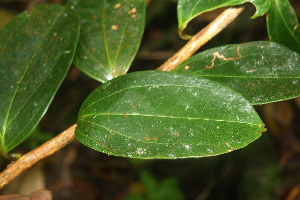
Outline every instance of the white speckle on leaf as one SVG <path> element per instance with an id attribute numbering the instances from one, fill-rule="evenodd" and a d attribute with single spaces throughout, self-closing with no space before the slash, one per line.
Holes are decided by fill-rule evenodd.
<path id="1" fill-rule="evenodd" d="M 127 153 L 128 158 L 129 157 L 132 157 L 132 154 L 131 153 Z"/>
<path id="2" fill-rule="evenodd" d="M 190 108 L 190 106 L 188 104 L 185 106 L 185 110 L 191 109 Z"/>
<path id="3" fill-rule="evenodd" d="M 298 80 L 295 80 L 291 83 L 295 84 L 298 84 Z"/>
<path id="4" fill-rule="evenodd" d="M 194 136 L 194 131 L 195 130 L 191 129 L 190 128 L 189 133 L 191 136 Z"/>
<path id="5" fill-rule="evenodd" d="M 169 158 L 175 158 L 175 155 L 173 154 L 169 154 Z"/>
<path id="6" fill-rule="evenodd" d="M 136 154 L 141 155 L 145 154 L 146 153 L 146 149 L 141 148 L 137 148 L 136 153 Z"/>
<path id="7" fill-rule="evenodd" d="M 70 50 L 66 50 L 65 52 L 64 50 L 64 54 L 69 54 L 70 52 Z"/>
<path id="8" fill-rule="evenodd" d="M 107 80 L 112 80 L 113 78 L 114 77 L 110 74 L 107 74 L 106 77 Z"/>

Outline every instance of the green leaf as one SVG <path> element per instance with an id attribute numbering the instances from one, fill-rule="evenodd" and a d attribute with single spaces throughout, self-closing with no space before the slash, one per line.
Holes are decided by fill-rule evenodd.
<path id="1" fill-rule="evenodd" d="M 68 6 L 76 11 L 80 15 L 81 29 L 80 38 L 75 60 L 75 64 L 85 73 L 98 81 L 105 82 L 115 77 L 126 74 L 140 45 L 145 23 L 145 0 L 113 0 L 115 1 L 107 0 L 70 0 Z"/>
<path id="2" fill-rule="evenodd" d="M 187 73 L 193 76 L 207 78 L 228 86 L 240 93 L 252 104 L 261 104 L 294 98 L 295 97 L 300 96 L 300 66 L 299 68 L 300 55 L 281 45 L 271 42 L 251 42 L 253 43 L 238 44 L 222 46 L 205 51 L 193 56 L 184 62 L 175 70 L 176 72 Z"/>
<path id="3" fill-rule="evenodd" d="M 71 64 L 75 51 L 79 36 L 79 22 L 75 13 L 64 9 L 63 7 L 56 5 L 44 5 L 33 8 L 30 12 L 24 12 L 16 17 L 3 28 L 0 32 L 0 126 L 0 132 L 1 152 L 4 155 L 23 141 L 33 131 L 48 107 L 65 76 Z"/>
<path id="4" fill-rule="evenodd" d="M 263 129 L 263 124 L 249 102 L 236 92 L 215 82 L 206 79 L 172 73 L 155 71 L 131 73 L 112 80 L 96 89 L 85 101 L 81 108 L 76 133 L 77 140 L 98 151 L 114 155 L 141 158 L 178 158 L 210 156 L 228 152 L 245 146 L 260 136 Z"/>
<path id="5" fill-rule="evenodd" d="M 177 181 L 175 177 L 170 177 L 166 178 L 163 180 L 155 180 L 155 176 L 154 178 L 150 173 L 146 171 L 142 171 L 140 174 L 140 177 L 144 187 L 145 191 L 144 198 L 142 199 L 153 200 L 163 200 L 168 199 L 177 200 L 181 200 L 183 199 L 183 195 L 181 191 Z"/>
<path id="6" fill-rule="evenodd" d="M 296 14 L 288 0 L 272 0 L 272 3 L 270 11 L 267 19 L 267 23 L 268 33 L 270 40 L 284 45 L 297 52 L 300 53 L 300 30 L 298 22 L 298 19 Z"/>
<path id="7" fill-rule="evenodd" d="M 261 16 L 265 14 L 269 11 L 271 4 L 271 0 L 180 0 L 178 1 L 177 12 L 178 18 L 179 34 L 183 36 L 183 31 L 191 20 L 197 16 L 205 12 L 211 11 L 222 7 L 239 5 L 248 2 L 252 3 L 256 8 L 256 13 L 251 17 L 254 18 Z"/>

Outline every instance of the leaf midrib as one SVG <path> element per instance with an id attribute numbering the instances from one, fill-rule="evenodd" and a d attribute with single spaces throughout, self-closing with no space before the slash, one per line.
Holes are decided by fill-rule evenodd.
<path id="1" fill-rule="evenodd" d="M 234 121 L 219 119 L 202 118 L 198 117 L 199 118 L 191 117 L 181 117 L 175 116 L 157 115 L 141 114 L 137 114 L 119 113 L 94 113 L 92 114 L 88 114 L 80 116 L 80 120 L 84 119 L 83 118 L 95 116 L 124 116 L 128 117 L 131 116 L 148 117 L 166 118 L 171 119 L 176 119 L 193 120 L 200 120 L 207 121 L 220 122 L 237 123 L 242 124 L 257 125 L 261 125 L 259 124 L 252 123 L 240 121 Z"/>
<path id="2" fill-rule="evenodd" d="M 108 131 L 109 132 L 113 132 L 126 138 L 128 138 L 135 141 L 145 143 L 161 144 L 165 145 L 167 143 L 154 142 L 155 141 L 151 142 L 147 141 L 149 142 L 147 142 L 143 140 L 139 140 L 135 138 L 129 137 L 126 135 L 120 133 L 119 131 L 113 130 L 100 124 L 94 122 L 82 120 L 83 122 L 87 122 L 93 124 L 102 128 Z M 81 134 L 85 136 L 85 137 L 89 137 L 91 139 L 89 136 L 89 134 Z M 194 145 L 198 145 L 197 144 L 203 145 L 204 144 L 200 144 L 198 140 L 197 142 L 198 143 Z M 257 125 L 255 124 L 248 124 L 251 125 Z M 222 144 L 221 142 L 220 144 Z"/>
<path id="3" fill-rule="evenodd" d="M 112 65 L 110 56 L 110 52 L 108 47 L 108 43 L 106 35 L 107 30 L 106 29 L 106 23 L 105 25 L 106 19 L 106 6 L 107 2 L 108 1 L 104 0 L 103 5 L 102 14 L 103 12 L 102 18 L 103 16 L 102 27 L 102 34 L 104 42 L 104 46 L 108 62 L 109 67 L 112 72 Z"/>

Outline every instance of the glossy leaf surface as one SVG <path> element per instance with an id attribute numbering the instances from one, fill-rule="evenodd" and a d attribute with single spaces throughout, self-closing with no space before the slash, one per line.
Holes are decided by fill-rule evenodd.
<path id="1" fill-rule="evenodd" d="M 263 129 L 263 124 L 250 103 L 239 94 L 232 90 L 208 79 L 157 71 L 140 72 L 132 73 L 117 78 L 97 88 L 85 101 L 81 108 L 76 133 L 77 140 L 98 151 L 114 155 L 139 158 L 178 158 L 210 156 L 228 152 L 245 146 L 260 136 Z"/>
<path id="2" fill-rule="evenodd" d="M 256 12 L 253 16 L 253 18 L 261 16 L 265 14 L 269 11 L 271 3 L 271 0 L 179 0 L 178 3 L 177 10 L 178 20 L 179 32 L 182 36 L 182 33 L 185 28 L 190 21 L 197 16 L 205 12 L 211 11 L 222 7 L 233 6 L 243 4 L 247 2 L 249 2 L 253 4 L 256 8 Z"/>
<path id="3" fill-rule="evenodd" d="M 194 76 L 207 78 L 228 86 L 240 93 L 253 104 L 261 104 L 294 98 L 295 97 L 300 96 L 300 66 L 299 68 L 300 55 L 281 45 L 271 42 L 252 42 L 254 43 L 237 44 L 218 47 L 205 51 L 193 56 L 184 62 L 175 70 L 176 72 L 187 73 Z"/>
<path id="4" fill-rule="evenodd" d="M 270 40 L 284 45 L 297 52 L 300 53 L 300 29 L 297 16 L 293 8 L 289 2 L 288 0 L 272 0 L 272 4 L 268 18 L 267 23 L 268 33 Z"/>
<path id="5" fill-rule="evenodd" d="M 105 82 L 115 77 L 125 74 L 128 70 L 135 56 L 140 44 L 144 28 L 145 12 L 145 0 L 70 0 L 67 5 L 79 14 L 81 25 L 81 30 L 79 43 L 75 59 L 75 64 L 84 72 L 91 77 L 101 82 Z"/>
<path id="6" fill-rule="evenodd" d="M 4 28 L 0 30 L 0 120 L 0 138 L 2 155 L 4 155 L 23 141 L 32 132 L 47 109 L 56 92 L 64 78 L 71 64 L 75 51 L 79 35 L 79 22 L 77 16 L 73 12 L 67 11 L 62 7 L 57 5 L 44 5 L 33 8 L 29 13 L 25 11 L 13 19 Z"/>

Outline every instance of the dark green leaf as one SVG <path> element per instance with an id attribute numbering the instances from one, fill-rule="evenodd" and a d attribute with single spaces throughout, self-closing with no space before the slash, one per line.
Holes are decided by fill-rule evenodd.
<path id="1" fill-rule="evenodd" d="M 84 72 L 91 77 L 99 81 L 104 82 L 118 76 L 125 74 L 128 70 L 139 47 L 144 28 L 145 10 L 145 0 L 113 0 L 115 1 L 107 0 L 70 0 L 68 5 L 73 9 L 77 11 L 80 17 L 81 25 L 81 33 L 78 47 L 75 59 L 75 64 Z"/>
<path id="2" fill-rule="evenodd" d="M 300 53 L 300 30 L 297 16 L 295 12 L 290 4 L 288 0 L 272 0 L 272 4 L 268 18 L 267 22 L 268 34 L 271 41 L 277 42 L 284 45 L 297 52 Z"/>
<path id="3" fill-rule="evenodd" d="M 194 76 L 207 78 L 218 82 L 228 86 L 240 93 L 252 104 L 261 104 L 294 98 L 295 97 L 300 96 L 300 66 L 299 68 L 300 55 L 281 45 L 270 42 L 255 42 L 251 43 L 228 45 L 215 48 L 202 52 L 190 58 L 181 64 L 175 71 L 177 72 L 188 73 Z"/>
<path id="4" fill-rule="evenodd" d="M 198 15 L 202 14 L 202 13 L 214 10 L 222 7 L 239 5 L 247 2 L 251 2 L 256 8 L 256 12 L 253 16 L 253 18 L 261 16 L 265 14 L 269 11 L 271 3 L 271 0 L 179 0 L 178 3 L 177 10 L 178 20 L 179 32 L 182 36 L 182 33 L 185 28 L 190 21 Z"/>
<path id="5" fill-rule="evenodd" d="M 149 71 L 128 74 L 112 80 L 96 89 L 86 100 L 82 106 L 79 116 L 76 138 L 85 145 L 102 152 L 114 155 L 142 158 L 173 158 L 210 156 L 228 152 L 245 146 L 260 136 L 263 129 L 263 124 L 249 102 L 236 92 L 213 81 L 206 79 L 158 71 Z"/>
<path id="6" fill-rule="evenodd" d="M 4 155 L 23 141 L 32 132 L 47 109 L 56 92 L 64 78 L 69 68 L 73 58 L 79 35 L 79 23 L 77 17 L 73 12 L 67 11 L 62 7 L 57 5 L 43 5 L 32 9 L 30 12 L 24 12 L 16 17 L 0 31 L 0 125 L 0 138 L 2 155 Z"/>

